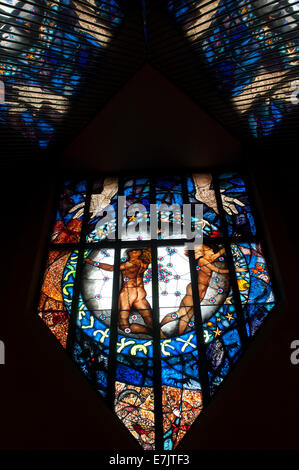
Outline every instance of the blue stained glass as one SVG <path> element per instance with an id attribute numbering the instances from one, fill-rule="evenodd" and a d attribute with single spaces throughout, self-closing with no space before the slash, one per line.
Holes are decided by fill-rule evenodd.
<path id="1" fill-rule="evenodd" d="M 180 177 L 172 177 L 171 179 L 166 178 L 164 179 L 160 178 L 156 180 L 156 197 L 157 205 L 164 203 L 169 205 L 173 204 L 177 204 L 182 206 L 183 202 L 181 181 Z"/>
<path id="2" fill-rule="evenodd" d="M 109 349 L 94 341 L 90 337 L 85 335 L 81 329 L 77 327 L 75 341 L 73 348 L 73 358 L 75 362 L 90 381 L 98 392 L 105 398 L 107 394 L 107 384 L 108 361 Z"/>
<path id="3" fill-rule="evenodd" d="M 179 355 L 166 358 L 161 361 L 162 379 L 162 385 L 165 385 L 173 387 L 184 388 L 199 390 L 201 389 L 201 387 L 198 379 L 199 375 L 198 368 L 198 353 L 191 352 Z"/>
<path id="4" fill-rule="evenodd" d="M 226 358 L 224 361 L 222 366 L 221 367 L 219 374 L 221 378 L 223 378 L 228 374 L 229 370 L 229 360 Z"/>
<path id="5" fill-rule="evenodd" d="M 237 281 L 239 289 L 241 301 L 243 304 L 248 303 L 268 303 L 274 301 L 274 296 L 267 266 L 260 244 L 241 243 L 232 245 L 232 252 L 236 271 Z"/>
<path id="6" fill-rule="evenodd" d="M 221 198 L 231 235 L 240 236 L 230 243 L 235 278 L 241 303 L 236 301 L 226 249 L 219 241 L 205 238 L 202 244 L 195 246 L 192 258 L 183 238 L 177 242 L 110 242 L 101 247 L 99 243 L 82 248 L 79 242 L 86 195 L 86 181 L 69 180 L 65 182 L 60 198 L 56 223 L 39 305 L 39 315 L 64 347 L 66 346 L 69 320 L 75 313 L 75 334 L 72 345 L 72 356 L 76 364 L 104 399 L 111 398 L 108 386 L 113 379 L 113 410 L 144 450 L 154 450 L 156 445 L 155 415 L 157 399 L 162 405 L 163 437 L 161 444 L 164 450 L 174 450 L 203 410 L 203 396 L 215 393 L 244 351 L 244 334 L 253 337 L 276 303 L 269 271 L 260 243 L 242 240 L 254 240 L 252 231 L 255 226 L 244 183 L 236 172 L 219 176 Z M 86 224 L 88 240 L 103 222 L 102 211 L 110 205 L 117 210 L 118 179 L 109 177 L 93 181 L 89 208 L 89 219 Z M 210 173 L 193 174 L 186 182 L 191 203 L 201 202 L 206 205 L 204 222 L 215 223 L 213 230 L 219 229 L 219 218 L 217 202 Z M 149 208 L 150 187 L 148 178 L 124 179 L 124 192 L 128 204 L 140 202 Z M 180 178 L 160 178 L 156 193 L 157 199 L 169 204 L 182 198 Z M 112 305 L 115 284 L 115 250 L 120 258 L 119 294 L 113 312 Z M 55 248 L 54 243 L 76 242 L 75 251 Z M 114 315 L 117 323 L 114 340 L 111 341 L 111 319 Z M 157 264 L 153 266 L 152 249 L 157 253 Z M 80 261 L 80 279 L 76 274 L 78 258 Z M 155 368 L 157 363 L 161 374 L 158 379 Z M 162 397 L 155 396 L 157 389 L 161 389 Z M 194 273 L 189 273 L 195 259 Z M 78 286 L 79 295 L 72 299 Z M 116 231 L 116 220 L 111 228 Z M 195 311 L 199 299 L 200 307 Z M 197 324 L 199 314 L 202 320 Z M 244 217 L 245 223 L 239 221 Z"/>
<path id="7" fill-rule="evenodd" d="M 266 102 L 259 105 L 255 113 L 250 113 L 249 118 L 249 125 L 255 137 L 259 137 L 263 136 L 270 135 L 274 129 L 277 123 L 279 123 L 283 117 L 284 113 L 284 106 L 282 102 L 277 99 L 270 98 Z"/>
<path id="8" fill-rule="evenodd" d="M 132 358 L 123 354 L 117 356 L 116 380 L 125 383 L 137 386 L 153 387 L 153 362 L 154 361 L 142 358 Z"/>
<path id="9" fill-rule="evenodd" d="M 273 303 L 266 303 L 262 304 L 248 304 L 244 309 L 245 318 L 247 323 L 246 324 L 248 336 L 254 336 L 257 331 L 261 326 L 265 319 L 268 315 L 270 311 L 274 308 L 275 304 Z"/>
<path id="10" fill-rule="evenodd" d="M 117 370 L 125 369 L 129 371 L 134 370 L 140 371 L 138 376 L 141 381 L 137 382 L 131 381 L 129 372 L 128 379 L 129 377 L 128 383 L 133 383 L 131 384 L 138 385 L 153 386 L 153 362 L 151 358 L 153 357 L 152 347 L 148 349 L 147 356 L 140 357 L 137 355 L 131 355 L 130 351 L 124 352 L 117 354 L 118 366 Z"/>
<path id="11" fill-rule="evenodd" d="M 239 334 L 236 328 L 232 329 L 231 326 L 224 334 L 211 342 L 206 349 L 206 354 L 209 371 L 209 377 L 210 391 L 213 396 L 217 388 L 222 382 L 238 359 L 242 350 L 242 346 Z"/>
<path id="12" fill-rule="evenodd" d="M 150 203 L 149 199 L 150 195 L 150 183 L 148 178 L 134 178 L 125 180 L 124 185 L 124 195 L 126 199 L 126 204 L 124 210 L 124 222 L 126 229 L 126 234 L 124 231 L 121 238 L 124 240 L 145 240 L 150 239 L 150 229 L 149 225 L 150 217 Z"/>
<path id="13" fill-rule="evenodd" d="M 236 173 L 226 173 L 219 176 L 219 183 L 221 194 L 223 207 L 228 225 L 228 232 L 230 236 L 234 236 L 256 234 L 256 228 L 245 184 L 242 178 Z"/>
<path id="14" fill-rule="evenodd" d="M 50 141 L 61 118 L 69 108 L 70 103 L 69 99 L 78 92 L 82 83 L 83 71 L 94 59 L 100 48 L 106 47 L 110 33 L 112 36 L 116 25 L 122 21 L 124 15 L 117 2 L 113 0 L 99 1 L 77 5 L 71 1 L 62 1 L 33 2 L 34 10 L 25 3 L 12 0 L 9 6 L 0 6 L 0 22 L 6 25 L 0 36 L 0 46 L 3 51 L 3 56 L 0 63 L 0 77 L 5 84 L 6 100 L 20 103 L 15 109 L 4 107 L 0 107 L 0 120 L 4 123 L 12 122 L 25 136 L 36 142 L 42 147 L 46 147 Z M 20 122 L 21 114 L 18 108 L 23 111 L 26 107 L 26 114 L 31 115 L 30 132 L 24 128 L 29 122 Z M 101 20 L 105 20 L 106 38 L 104 37 L 101 24 Z M 18 17 L 14 16 L 16 4 L 18 8 Z M 92 27 L 86 21 L 89 15 L 94 15 L 89 17 Z M 25 29 L 23 24 L 30 24 Z M 10 113 L 15 116 L 11 119 Z"/>
<path id="15" fill-rule="evenodd" d="M 125 180 L 124 187 L 124 196 L 126 197 L 128 205 L 136 203 L 143 204 L 149 211 L 149 200 L 150 188 L 149 179 L 145 178 L 136 178 L 132 179 Z"/>
<path id="16" fill-rule="evenodd" d="M 158 178 L 156 181 L 156 201 L 158 217 L 158 239 L 177 238 L 181 238 L 183 229 L 183 205 L 182 186 L 180 177 L 173 177 L 171 178 Z"/>
<path id="17" fill-rule="evenodd" d="M 29 113 L 24 113 L 22 114 L 22 118 L 24 121 L 25 125 L 32 124 L 33 120 L 34 120 L 31 114 Z"/>
<path id="18" fill-rule="evenodd" d="M 224 345 L 225 345 L 228 352 L 229 357 L 235 357 L 238 352 L 240 351 L 241 347 L 241 343 L 239 335 L 236 329 L 235 330 L 231 330 L 223 334 L 222 338 L 223 340 Z"/>
<path id="19" fill-rule="evenodd" d="M 270 2 L 255 0 L 216 0 L 207 5 L 204 12 L 200 9 L 203 3 L 199 0 L 191 2 L 174 1 L 168 0 L 168 6 L 169 10 L 179 24 L 190 41 L 196 41 L 196 50 L 206 61 L 215 79 L 218 89 L 229 102 L 233 98 L 233 104 L 237 111 L 247 120 L 249 129 L 253 136 L 257 138 L 271 134 L 284 115 L 292 110 L 297 103 L 297 100 L 290 101 L 293 78 L 283 82 L 285 73 L 298 65 L 299 53 L 299 44 L 295 32 L 298 28 L 298 14 L 296 2 L 286 2 L 282 5 L 279 1 Z M 288 86 L 286 91 L 277 90 L 278 85 Z M 254 93 L 250 86 L 256 83 L 258 86 Z"/>
<path id="20" fill-rule="evenodd" d="M 237 317 L 237 313 L 233 304 L 227 303 L 223 305 L 219 305 L 216 309 L 216 313 L 209 317 L 208 320 L 203 323 L 203 334 L 205 343 L 208 344 L 215 339 L 219 337 L 224 334 L 227 329 L 234 327 L 236 324 Z M 230 296 L 226 302 L 232 302 L 231 297 Z"/>

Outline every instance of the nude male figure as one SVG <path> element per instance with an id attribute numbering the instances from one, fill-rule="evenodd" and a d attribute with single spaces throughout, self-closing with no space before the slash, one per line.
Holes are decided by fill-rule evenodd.
<path id="1" fill-rule="evenodd" d="M 122 284 L 119 296 L 119 328 L 126 333 L 141 333 L 152 334 L 152 314 L 150 305 L 146 298 L 146 293 L 143 282 L 143 274 L 147 269 L 151 261 L 150 251 L 146 249 L 132 249 L 127 251 L 128 260 L 121 262 L 120 269 L 122 276 Z M 146 325 L 136 323 L 129 324 L 129 315 L 132 308 L 136 309 L 143 319 Z M 102 263 L 97 263 L 87 258 L 85 262 L 104 270 L 109 271 L 115 270 L 113 265 Z"/>

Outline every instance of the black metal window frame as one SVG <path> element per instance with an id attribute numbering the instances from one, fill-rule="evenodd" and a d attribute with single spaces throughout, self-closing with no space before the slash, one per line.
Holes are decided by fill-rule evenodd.
<path id="1" fill-rule="evenodd" d="M 38 302 L 43 282 L 43 276 L 50 251 L 78 250 L 78 256 L 74 286 L 66 349 L 63 348 L 73 361 L 73 348 L 75 339 L 82 268 L 84 264 L 84 252 L 88 249 L 105 249 L 109 248 L 114 250 L 114 270 L 112 292 L 112 303 L 109 346 L 107 398 L 105 401 L 114 413 L 115 389 L 117 358 L 118 314 L 118 297 L 120 289 L 120 266 L 121 250 L 125 248 L 142 247 L 150 247 L 152 258 L 152 303 L 153 325 L 153 354 L 154 374 L 153 379 L 155 427 L 155 451 L 163 451 L 163 423 L 160 340 L 159 315 L 158 268 L 157 251 L 159 247 L 168 246 L 183 246 L 187 239 L 166 239 L 123 241 L 118 239 L 118 228 L 116 223 L 116 235 L 114 240 L 105 240 L 87 243 L 86 239 L 93 182 L 97 180 L 112 175 L 104 174 L 97 174 L 86 178 L 77 176 L 73 179 L 80 181 L 87 180 L 87 186 L 80 239 L 78 243 L 55 243 L 51 242 L 52 230 L 49 235 L 48 249 L 46 250 L 37 298 Z M 232 168 L 220 170 L 196 170 L 181 175 L 183 201 L 184 205 L 189 203 L 187 184 L 187 178 L 197 173 L 212 173 L 212 183 L 215 193 L 218 207 L 220 222 L 220 232 L 222 236 L 213 238 L 203 235 L 203 241 L 216 246 L 224 246 L 237 317 L 237 328 L 241 342 L 241 349 L 237 364 L 253 339 L 246 331 L 245 316 L 241 301 L 231 248 L 232 243 L 260 243 L 270 276 L 272 289 L 275 297 L 275 308 L 279 302 L 281 295 L 265 240 L 262 235 L 261 226 L 261 220 L 256 209 L 255 198 L 251 189 L 251 183 L 246 175 L 237 168 Z M 229 236 L 225 210 L 223 206 L 219 184 L 219 176 L 230 171 L 236 173 L 243 179 L 254 219 L 256 228 L 256 236 Z M 201 385 L 203 408 L 200 415 L 204 412 L 212 397 L 210 393 L 206 352 L 206 346 L 204 341 L 200 302 L 196 274 L 196 263 L 194 252 L 189 250 L 189 265 L 193 297 L 195 327 L 198 349 L 199 375 L 198 380 Z M 52 217 L 51 230 L 55 224 L 60 195 L 65 180 L 71 178 L 63 178 L 57 188 Z M 141 177 L 146 178 L 146 171 L 145 174 L 119 176 L 118 196 L 122 196 L 124 191 L 124 180 Z M 156 204 L 156 186 L 154 177 L 149 177 L 150 183 L 150 204 Z M 231 369 L 218 388 L 216 393 L 222 388 L 223 384 L 236 364 L 231 364 Z M 171 179 L 175 174 L 166 177 Z"/>

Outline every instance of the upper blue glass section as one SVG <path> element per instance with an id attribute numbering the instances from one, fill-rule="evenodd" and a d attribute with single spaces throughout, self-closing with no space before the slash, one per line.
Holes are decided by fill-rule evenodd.
<path id="1" fill-rule="evenodd" d="M 298 40 L 299 6 L 297 0 L 226 0 L 204 1 L 168 0 L 168 8 L 176 22 L 180 24 L 185 34 L 194 45 L 196 42 L 196 50 L 212 73 L 218 88 L 235 109 L 246 121 L 252 135 L 258 137 L 269 135 L 284 116 L 298 104 L 299 83 L 296 79 L 295 71 L 299 64 L 299 44 Z"/>
<path id="2" fill-rule="evenodd" d="M 31 0 L 30 2 L 14 0 L 3 0 L 0 5 L 0 77 L 5 87 L 5 99 L 0 102 L 0 123 L 7 124 L 22 130 L 23 135 L 38 143 L 40 147 L 46 147 L 56 129 L 57 124 L 68 111 L 72 97 L 77 93 L 83 83 L 83 74 L 90 70 L 94 59 L 99 50 L 107 46 L 112 38 L 116 27 L 123 20 L 123 14 L 116 0 L 96 0 L 78 1 L 64 0 Z"/>

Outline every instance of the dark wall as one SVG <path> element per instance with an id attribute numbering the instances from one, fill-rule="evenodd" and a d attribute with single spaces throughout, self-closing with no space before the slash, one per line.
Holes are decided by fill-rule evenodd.
<path id="1" fill-rule="evenodd" d="M 240 148 L 240 143 L 219 124 L 158 72 L 147 64 L 131 79 L 97 115 L 90 124 L 69 146 L 63 154 L 63 160 L 73 168 L 75 167 L 105 171 L 147 169 L 162 169 L 169 171 L 176 167 L 180 168 L 182 164 L 187 167 L 197 166 L 200 158 L 200 166 L 208 166 L 220 164 L 224 158 L 231 161 L 237 158 Z"/>
<path id="2" fill-rule="evenodd" d="M 193 427 L 181 444 L 180 450 L 201 449 L 272 449 L 298 448 L 297 433 L 299 367 L 290 363 L 290 342 L 299 338 L 297 288 L 297 268 L 298 264 L 297 231 L 295 226 L 297 182 L 293 159 L 293 150 L 287 148 L 279 159 L 273 159 L 274 149 L 265 153 L 260 146 L 239 152 L 239 144 L 173 86 L 167 87 L 163 78 L 150 71 L 143 74 L 141 82 L 137 80 L 127 86 L 124 94 L 120 93 L 110 107 L 106 107 L 92 125 L 64 156 L 64 165 L 70 169 L 100 169 L 112 171 L 134 168 L 132 161 L 141 169 L 156 168 L 157 172 L 168 165 L 198 168 L 235 162 L 250 166 L 259 209 L 278 281 L 285 299 L 264 325 L 252 345 L 212 402 Z M 55 338 L 35 313 L 40 275 L 45 258 L 51 215 L 53 208 L 53 185 L 62 168 L 54 169 L 49 161 L 35 165 L 11 166 L 2 171 L 1 197 L 4 203 L 2 214 L 2 286 L 0 338 L 6 345 L 6 364 L 0 367 L 0 404 L 1 412 L 0 449 L 92 449 L 127 450 L 139 449 L 136 442 L 116 419 L 59 346 Z M 129 126 L 132 132 L 131 136 L 126 135 Z"/>

